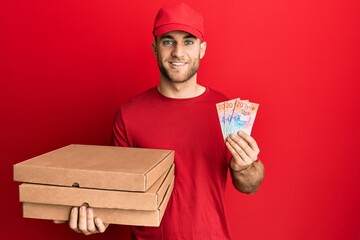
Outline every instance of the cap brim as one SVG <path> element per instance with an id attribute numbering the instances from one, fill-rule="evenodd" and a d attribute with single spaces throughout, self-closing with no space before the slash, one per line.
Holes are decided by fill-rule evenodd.
<path id="1" fill-rule="evenodd" d="M 204 39 L 204 38 L 200 31 L 195 28 L 192 27 L 187 25 L 177 24 L 168 24 L 159 27 L 154 30 L 153 33 L 156 36 L 160 36 L 166 33 L 173 31 L 183 31 L 191 34 L 203 41 Z"/>

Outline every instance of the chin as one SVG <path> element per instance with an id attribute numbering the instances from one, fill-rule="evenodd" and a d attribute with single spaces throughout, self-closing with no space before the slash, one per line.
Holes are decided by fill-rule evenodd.
<path id="1" fill-rule="evenodd" d="M 175 83 L 184 83 L 190 80 L 191 79 L 181 79 L 167 78 L 170 82 Z"/>
<path id="2" fill-rule="evenodd" d="M 172 72 L 172 71 L 165 68 L 161 65 L 159 65 L 159 68 L 161 73 L 165 79 L 172 83 L 183 83 L 187 82 L 193 78 L 196 74 L 197 72 L 197 68 L 190 69 L 190 71 Z"/>

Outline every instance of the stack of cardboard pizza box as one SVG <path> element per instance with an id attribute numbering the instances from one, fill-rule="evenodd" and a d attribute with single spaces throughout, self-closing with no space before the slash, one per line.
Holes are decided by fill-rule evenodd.
<path id="1" fill-rule="evenodd" d="M 19 186 L 19 195 L 23 208 L 23 216 L 27 218 L 59 220 L 68 221 L 72 207 L 86 205 L 94 209 L 94 216 L 102 219 L 104 223 L 144 226 L 159 226 L 174 186 L 174 151 L 168 150 L 106 146 L 72 144 L 16 164 L 14 166 L 14 180 L 22 182 Z"/>

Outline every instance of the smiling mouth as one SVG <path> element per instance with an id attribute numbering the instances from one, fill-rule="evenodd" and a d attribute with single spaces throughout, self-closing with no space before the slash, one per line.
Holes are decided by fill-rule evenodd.
<path id="1" fill-rule="evenodd" d="M 170 62 L 170 65 L 176 67 L 181 67 L 186 65 L 188 63 L 182 62 Z"/>

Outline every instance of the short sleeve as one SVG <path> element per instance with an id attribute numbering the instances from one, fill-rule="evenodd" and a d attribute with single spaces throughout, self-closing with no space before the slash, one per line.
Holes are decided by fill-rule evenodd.
<path id="1" fill-rule="evenodd" d="M 125 126 L 123 119 L 121 108 L 118 109 L 120 110 L 118 110 L 114 120 L 112 134 L 112 144 L 115 146 L 125 147 L 129 147 L 129 143 L 127 138 Z"/>

